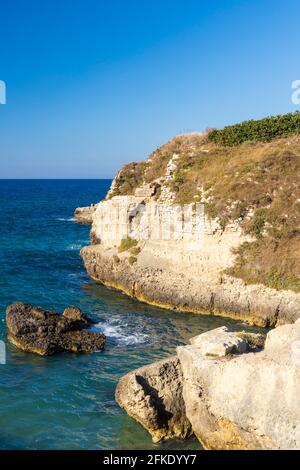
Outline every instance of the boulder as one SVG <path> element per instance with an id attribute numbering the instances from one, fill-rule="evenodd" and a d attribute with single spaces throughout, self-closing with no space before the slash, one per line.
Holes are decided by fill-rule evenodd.
<path id="1" fill-rule="evenodd" d="M 127 413 L 149 431 L 152 436 L 154 442 L 174 438 L 188 438 L 192 433 L 191 426 L 185 414 L 185 407 L 182 395 L 182 373 L 179 361 L 177 357 L 172 357 L 144 367 L 129 373 L 120 379 L 116 391 L 116 400 L 119 405 L 127 411 Z"/>
<path id="2" fill-rule="evenodd" d="M 300 324 L 292 324 L 278 327 L 268 333 L 264 350 L 229 357 L 225 360 L 200 354 L 200 350 L 193 345 L 178 348 L 177 351 L 183 374 L 183 394 L 187 417 L 190 421 L 195 434 L 206 448 L 211 449 L 300 449 L 300 410 L 299 405 L 300 383 Z"/>
<path id="3" fill-rule="evenodd" d="M 65 310 L 64 315 L 60 315 L 56 313 L 47 311 L 21 302 L 17 302 L 8 306 L 6 312 L 6 320 L 8 331 L 8 338 L 14 345 L 23 350 L 45 356 L 64 351 L 79 352 L 91 352 L 104 349 L 105 337 L 102 333 L 98 333 L 82 329 L 93 322 L 78 309 L 73 307 Z"/>
<path id="4" fill-rule="evenodd" d="M 212 330 L 208 331 L 200 335 L 195 337 L 190 340 L 191 344 L 196 347 L 199 348 L 202 355 L 212 356 L 216 356 L 220 357 L 225 356 L 230 353 L 242 353 L 246 352 L 247 348 L 247 341 L 239 337 L 230 331 L 225 326 Z"/>
<path id="5" fill-rule="evenodd" d="M 205 448 L 217 450 L 234 449 L 300 449 L 300 410 L 299 405 L 300 383 L 300 320 L 292 324 L 279 326 L 267 334 L 266 341 L 263 334 L 240 332 L 231 332 L 226 328 L 218 328 L 191 339 L 191 345 L 177 347 L 177 356 L 139 369 L 122 378 L 118 384 L 116 398 L 119 404 L 135 419 L 148 429 L 155 441 L 175 437 L 187 437 L 194 433 Z"/>

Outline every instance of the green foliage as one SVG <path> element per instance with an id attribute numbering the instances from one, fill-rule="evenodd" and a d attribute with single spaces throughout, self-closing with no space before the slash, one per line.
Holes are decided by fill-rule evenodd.
<path id="1" fill-rule="evenodd" d="M 209 217 L 207 218 L 212 219 L 218 216 L 218 210 L 215 203 L 213 202 L 207 202 L 209 203 L 205 203 L 205 214 Z"/>
<path id="2" fill-rule="evenodd" d="M 174 175 L 174 176 L 173 180 L 175 184 L 179 185 L 179 186 L 183 184 L 185 180 L 185 178 L 183 172 L 179 171 Z"/>
<path id="3" fill-rule="evenodd" d="M 115 180 L 116 186 L 112 193 L 110 194 L 110 198 L 117 195 L 121 195 L 134 194 L 135 189 L 140 186 L 141 186 L 144 180 L 144 173 L 146 165 L 146 162 L 141 162 L 137 163 L 133 162 L 126 165 L 121 169 L 117 176 Z"/>
<path id="4" fill-rule="evenodd" d="M 138 242 L 136 242 L 138 241 L 129 237 L 125 237 L 127 238 L 123 238 L 118 248 L 118 253 L 126 251 L 136 246 Z"/>
<path id="5" fill-rule="evenodd" d="M 291 289 L 297 292 L 300 292 L 300 280 L 292 275 L 288 275 L 281 269 L 275 266 L 267 273 L 267 280 L 266 284 L 270 287 L 278 290 L 285 289 Z"/>
<path id="6" fill-rule="evenodd" d="M 265 225 L 267 221 L 268 213 L 269 212 L 267 208 L 258 208 L 255 212 L 254 216 L 253 216 L 249 222 L 246 227 L 246 233 L 253 235 L 254 235 L 258 238 L 262 237 L 263 231 L 265 227 Z"/>
<path id="7" fill-rule="evenodd" d="M 132 265 L 137 262 L 137 258 L 134 256 L 130 256 L 128 259 L 129 264 Z"/>
<path id="8" fill-rule="evenodd" d="M 130 253 L 135 256 L 139 254 L 141 250 L 141 248 L 137 246 L 134 246 L 134 247 L 130 249 Z"/>
<path id="9" fill-rule="evenodd" d="M 236 146 L 248 141 L 259 141 L 268 142 L 274 139 L 281 138 L 300 133 L 300 112 L 296 112 L 283 115 L 272 116 L 259 120 L 253 120 L 245 121 L 237 125 L 227 126 L 220 130 L 216 129 L 209 132 L 208 137 L 209 141 L 222 146 Z"/>

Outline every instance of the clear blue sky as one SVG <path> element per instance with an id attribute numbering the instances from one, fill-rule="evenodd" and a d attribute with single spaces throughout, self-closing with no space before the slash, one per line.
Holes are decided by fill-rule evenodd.
<path id="1" fill-rule="evenodd" d="M 189 0 L 0 0 L 0 79 L 7 83 L 7 105 L 0 105 L 0 178 L 110 178 L 124 162 L 142 160 L 157 147 L 178 133 L 216 127 L 246 119 L 297 110 L 290 100 L 292 80 L 300 79 L 299 49 L 300 39 L 300 1 L 254 0 L 211 1 Z"/>

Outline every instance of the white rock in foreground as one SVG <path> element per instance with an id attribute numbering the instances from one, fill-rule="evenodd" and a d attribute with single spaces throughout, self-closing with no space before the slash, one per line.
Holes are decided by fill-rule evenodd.
<path id="1" fill-rule="evenodd" d="M 192 432 L 181 432 L 187 430 L 190 422 L 192 431 L 207 449 L 300 449 L 300 320 L 293 324 L 280 326 L 268 333 L 264 349 L 259 349 L 263 344 L 262 335 L 244 332 L 236 333 L 229 332 L 225 326 L 208 332 L 191 339 L 191 345 L 177 347 L 177 358 L 171 358 L 142 368 L 129 374 L 121 379 L 117 391 L 117 401 L 133 417 L 149 430 L 155 440 L 185 437 Z M 169 419 L 161 420 L 161 416 L 165 416 L 165 410 Z M 140 388 L 142 383 L 147 385 Z"/>
<path id="2" fill-rule="evenodd" d="M 245 353 L 248 347 L 247 341 L 237 336 L 233 333 L 229 331 L 227 327 L 219 327 L 221 328 L 214 329 L 193 338 L 190 341 L 192 345 L 200 349 L 202 355 L 211 356 L 216 356 L 220 357 L 225 356 L 231 352 L 236 353 Z"/>
<path id="3" fill-rule="evenodd" d="M 268 333 L 265 349 L 261 352 L 245 354 L 226 360 L 211 358 L 199 354 L 199 349 L 194 346 L 179 347 L 177 351 L 183 374 L 183 394 L 187 417 L 192 425 L 193 431 L 206 448 L 215 449 L 300 449 L 300 360 L 298 344 L 300 337 L 300 322 L 290 325 L 284 325 Z"/>

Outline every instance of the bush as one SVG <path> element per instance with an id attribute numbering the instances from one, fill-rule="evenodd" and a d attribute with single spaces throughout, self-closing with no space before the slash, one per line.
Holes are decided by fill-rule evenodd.
<path id="1" fill-rule="evenodd" d="M 136 242 L 138 241 L 129 237 L 125 237 L 127 238 L 123 238 L 118 248 L 118 252 L 123 252 L 128 250 L 136 246 L 138 242 Z"/>
<path id="2" fill-rule="evenodd" d="M 247 141 L 260 141 L 267 142 L 278 138 L 287 137 L 291 135 L 300 133 L 300 112 L 296 112 L 283 115 L 272 116 L 259 120 L 253 120 L 245 121 L 239 124 L 231 126 L 227 126 L 219 130 L 215 129 L 209 132 L 208 137 L 208 141 L 225 146 L 235 146 Z"/>
<path id="3" fill-rule="evenodd" d="M 132 265 L 136 262 L 137 262 L 137 258 L 133 256 L 130 256 L 128 259 L 129 264 Z"/>
<path id="4" fill-rule="evenodd" d="M 137 246 L 134 246 L 134 247 L 130 249 L 130 253 L 135 256 L 139 254 L 141 250 L 141 248 Z"/>

